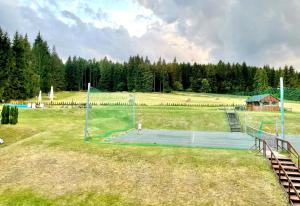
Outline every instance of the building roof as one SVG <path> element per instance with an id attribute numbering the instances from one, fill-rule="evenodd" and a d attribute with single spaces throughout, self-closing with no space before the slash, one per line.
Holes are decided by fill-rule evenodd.
<path id="1" fill-rule="evenodd" d="M 277 99 L 277 100 L 279 99 L 270 94 L 263 94 L 261 95 L 257 95 L 253 96 L 246 100 L 246 103 L 255 102 L 259 102 L 265 98 L 266 97 L 270 95 Z"/>

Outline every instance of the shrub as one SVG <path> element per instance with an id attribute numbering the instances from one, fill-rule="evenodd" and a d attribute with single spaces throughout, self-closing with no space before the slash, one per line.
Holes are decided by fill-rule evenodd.
<path id="1" fill-rule="evenodd" d="M 17 124 L 18 120 L 18 108 L 16 107 L 11 107 L 10 110 L 9 123 L 14 125 Z"/>
<path id="2" fill-rule="evenodd" d="M 175 81 L 174 86 L 174 90 L 177 91 L 182 91 L 183 89 L 183 84 L 182 86 L 181 82 L 177 81 Z"/>
<path id="3" fill-rule="evenodd" d="M 1 116 L 2 117 L 1 120 L 1 124 L 9 124 L 10 107 L 5 105 L 4 105 L 2 109 Z"/>

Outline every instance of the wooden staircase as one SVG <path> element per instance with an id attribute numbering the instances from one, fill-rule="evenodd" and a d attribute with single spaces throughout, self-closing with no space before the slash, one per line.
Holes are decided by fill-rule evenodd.
<path id="1" fill-rule="evenodd" d="M 256 149 L 263 153 L 263 154 L 269 161 L 270 165 L 277 177 L 280 184 L 281 184 L 287 195 L 290 205 L 300 206 L 300 180 L 299 159 L 300 161 L 299 155 L 290 142 L 277 138 L 275 138 L 276 146 L 274 147 L 270 147 L 267 142 L 263 139 L 256 137 L 255 142 Z M 286 155 L 280 154 L 278 151 L 284 152 Z M 295 164 L 293 160 L 297 160 Z"/>
<path id="2" fill-rule="evenodd" d="M 233 132 L 241 132 L 241 126 L 238 115 L 237 114 L 235 111 L 226 110 L 226 114 L 230 128 L 230 131 Z"/>

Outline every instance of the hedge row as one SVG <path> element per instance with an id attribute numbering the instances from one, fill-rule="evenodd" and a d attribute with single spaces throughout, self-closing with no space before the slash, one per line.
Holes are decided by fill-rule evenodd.
<path id="1" fill-rule="evenodd" d="M 16 107 L 12 107 L 5 105 L 4 105 L 2 109 L 1 116 L 1 124 L 13 124 L 13 125 L 18 123 L 18 108 Z"/>

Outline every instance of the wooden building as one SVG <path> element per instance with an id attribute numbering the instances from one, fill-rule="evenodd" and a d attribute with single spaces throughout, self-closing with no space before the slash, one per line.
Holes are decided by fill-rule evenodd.
<path id="1" fill-rule="evenodd" d="M 264 94 L 262 95 L 257 95 L 253 96 L 246 100 L 247 108 L 247 110 L 254 111 L 264 110 L 267 111 L 279 111 L 280 108 L 279 105 L 280 100 L 272 95 L 270 94 Z"/>

